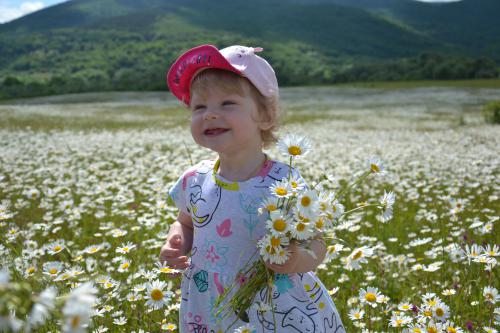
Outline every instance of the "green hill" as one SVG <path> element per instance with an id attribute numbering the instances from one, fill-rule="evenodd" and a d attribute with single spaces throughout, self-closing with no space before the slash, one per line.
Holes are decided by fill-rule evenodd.
<path id="1" fill-rule="evenodd" d="M 495 63 L 484 56 L 500 62 L 500 41 L 493 37 L 500 35 L 500 29 L 492 20 L 500 5 L 497 0 L 467 0 L 457 3 L 436 6 L 411 0 L 253 0 L 243 1 L 217 0 L 73 0 L 40 11 L 0 26 L 0 98 L 97 90 L 165 90 L 164 73 L 180 52 L 202 43 L 209 43 L 221 47 L 233 44 L 264 46 L 266 56 L 275 67 L 281 85 L 313 84 L 357 80 L 378 80 L 440 78 L 493 77 L 498 75 Z"/>

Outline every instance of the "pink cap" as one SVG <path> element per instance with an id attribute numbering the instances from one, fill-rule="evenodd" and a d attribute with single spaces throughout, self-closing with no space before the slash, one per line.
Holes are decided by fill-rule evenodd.
<path id="1" fill-rule="evenodd" d="M 278 95 L 278 84 L 274 70 L 266 60 L 254 53 L 264 50 L 261 48 L 255 48 L 235 45 L 219 50 L 214 45 L 202 45 L 191 49 L 180 56 L 170 68 L 167 75 L 167 83 L 172 94 L 189 106 L 190 101 L 190 90 L 191 82 L 195 75 L 204 69 L 213 68 L 228 70 L 247 78 L 259 91 L 263 95 L 269 97 Z"/>

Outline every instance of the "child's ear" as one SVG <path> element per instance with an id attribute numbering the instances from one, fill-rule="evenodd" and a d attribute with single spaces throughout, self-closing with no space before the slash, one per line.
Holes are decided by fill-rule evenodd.
<path id="1" fill-rule="evenodd" d="M 274 121 L 270 120 L 261 120 L 259 124 L 259 128 L 264 131 L 266 131 L 273 127 L 274 123 Z"/>

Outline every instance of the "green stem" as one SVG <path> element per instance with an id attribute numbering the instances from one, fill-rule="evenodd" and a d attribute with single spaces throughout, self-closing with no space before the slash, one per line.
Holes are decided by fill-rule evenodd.
<path id="1" fill-rule="evenodd" d="M 366 178 L 367 176 L 371 174 L 371 171 L 367 171 L 361 175 L 356 181 L 349 185 L 345 188 L 336 194 L 333 200 L 331 201 L 333 202 L 339 198 L 340 198 L 342 194 L 349 190 L 356 185 Z"/>

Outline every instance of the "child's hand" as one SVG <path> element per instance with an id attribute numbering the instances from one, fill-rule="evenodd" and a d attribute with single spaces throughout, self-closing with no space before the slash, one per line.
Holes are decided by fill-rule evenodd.
<path id="1" fill-rule="evenodd" d="M 301 257 L 299 252 L 300 250 L 296 243 L 292 241 L 288 247 L 287 247 L 290 253 L 289 257 L 284 264 L 272 264 L 267 261 L 265 261 L 266 266 L 270 269 L 277 273 L 282 274 L 287 274 L 296 273 L 297 266 Z"/>
<path id="2" fill-rule="evenodd" d="M 160 254 L 160 262 L 166 262 L 171 268 L 182 270 L 189 267 L 188 257 L 183 254 L 183 246 L 184 248 L 183 240 L 181 236 L 177 234 L 170 237 L 166 242 L 161 249 Z"/>

